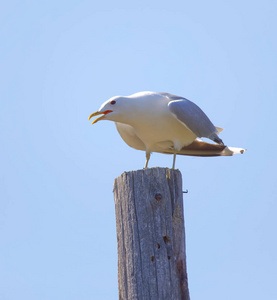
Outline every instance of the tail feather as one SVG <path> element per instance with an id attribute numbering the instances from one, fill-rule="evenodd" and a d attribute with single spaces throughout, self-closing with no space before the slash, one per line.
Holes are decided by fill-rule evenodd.
<path id="1" fill-rule="evenodd" d="M 184 147 L 176 154 L 180 155 L 199 156 L 207 157 L 220 156 L 231 156 L 235 154 L 242 153 L 240 154 L 244 153 L 245 149 L 242 148 L 228 147 L 222 144 L 215 144 L 207 143 L 201 140 L 196 139 L 193 143 L 188 146 Z M 164 151 L 161 153 L 173 154 L 173 153 L 172 149 L 168 151 Z"/>

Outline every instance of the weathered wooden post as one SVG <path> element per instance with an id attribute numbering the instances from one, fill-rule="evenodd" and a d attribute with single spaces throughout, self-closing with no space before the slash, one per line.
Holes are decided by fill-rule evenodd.
<path id="1" fill-rule="evenodd" d="M 162 168 L 153 168 L 142 170 L 126 172 L 114 180 L 114 189 L 118 253 L 118 279 L 119 299 L 130 300 L 157 300 L 163 299 L 168 300 L 189 300 L 189 295 L 186 265 L 185 236 L 183 206 L 182 179 L 180 171 Z"/>

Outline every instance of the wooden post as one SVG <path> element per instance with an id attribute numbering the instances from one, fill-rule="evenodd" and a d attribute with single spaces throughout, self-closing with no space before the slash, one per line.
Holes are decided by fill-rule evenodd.
<path id="1" fill-rule="evenodd" d="M 182 179 L 180 171 L 162 168 L 150 169 L 126 172 L 114 180 L 114 189 L 118 253 L 118 287 L 120 300 L 163 300 L 189 300 L 189 294 L 186 267 L 185 234 L 184 225 Z"/>

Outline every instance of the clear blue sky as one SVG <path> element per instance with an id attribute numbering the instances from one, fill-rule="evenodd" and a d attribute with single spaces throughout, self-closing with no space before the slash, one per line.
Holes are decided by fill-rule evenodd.
<path id="1" fill-rule="evenodd" d="M 183 175 L 183 186 L 190 191 L 184 196 L 187 240 L 187 257 L 190 293 L 193 300 L 246 300 L 276 300 L 277 256 L 276 228 L 277 194 L 276 171 L 276 110 L 277 82 L 276 1 L 270 1 L 99 1 L 10 1 L 2 2 L 0 14 L 0 124 L 1 128 L 0 211 L 0 300 L 108 300 L 117 299 L 117 251 L 113 193 L 113 179 L 125 171 L 141 169 L 145 161 L 145 153 L 130 148 L 122 141 L 112 122 L 100 122 L 92 127 L 86 118 L 105 101 L 114 95 L 125 95 L 144 90 L 169 92 L 186 97 L 198 104 L 216 125 L 225 128 L 220 137 L 230 146 L 248 148 L 245 154 L 232 157 L 210 158 L 178 157 L 176 163 Z M 149 167 L 171 167 L 172 156 L 153 154 Z"/>

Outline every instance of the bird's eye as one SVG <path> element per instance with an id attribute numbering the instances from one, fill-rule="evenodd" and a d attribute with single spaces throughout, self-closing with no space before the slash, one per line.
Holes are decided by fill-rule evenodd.
<path id="1" fill-rule="evenodd" d="M 113 99 L 110 103 L 113 105 L 116 103 L 115 99 L 114 101 Z"/>

